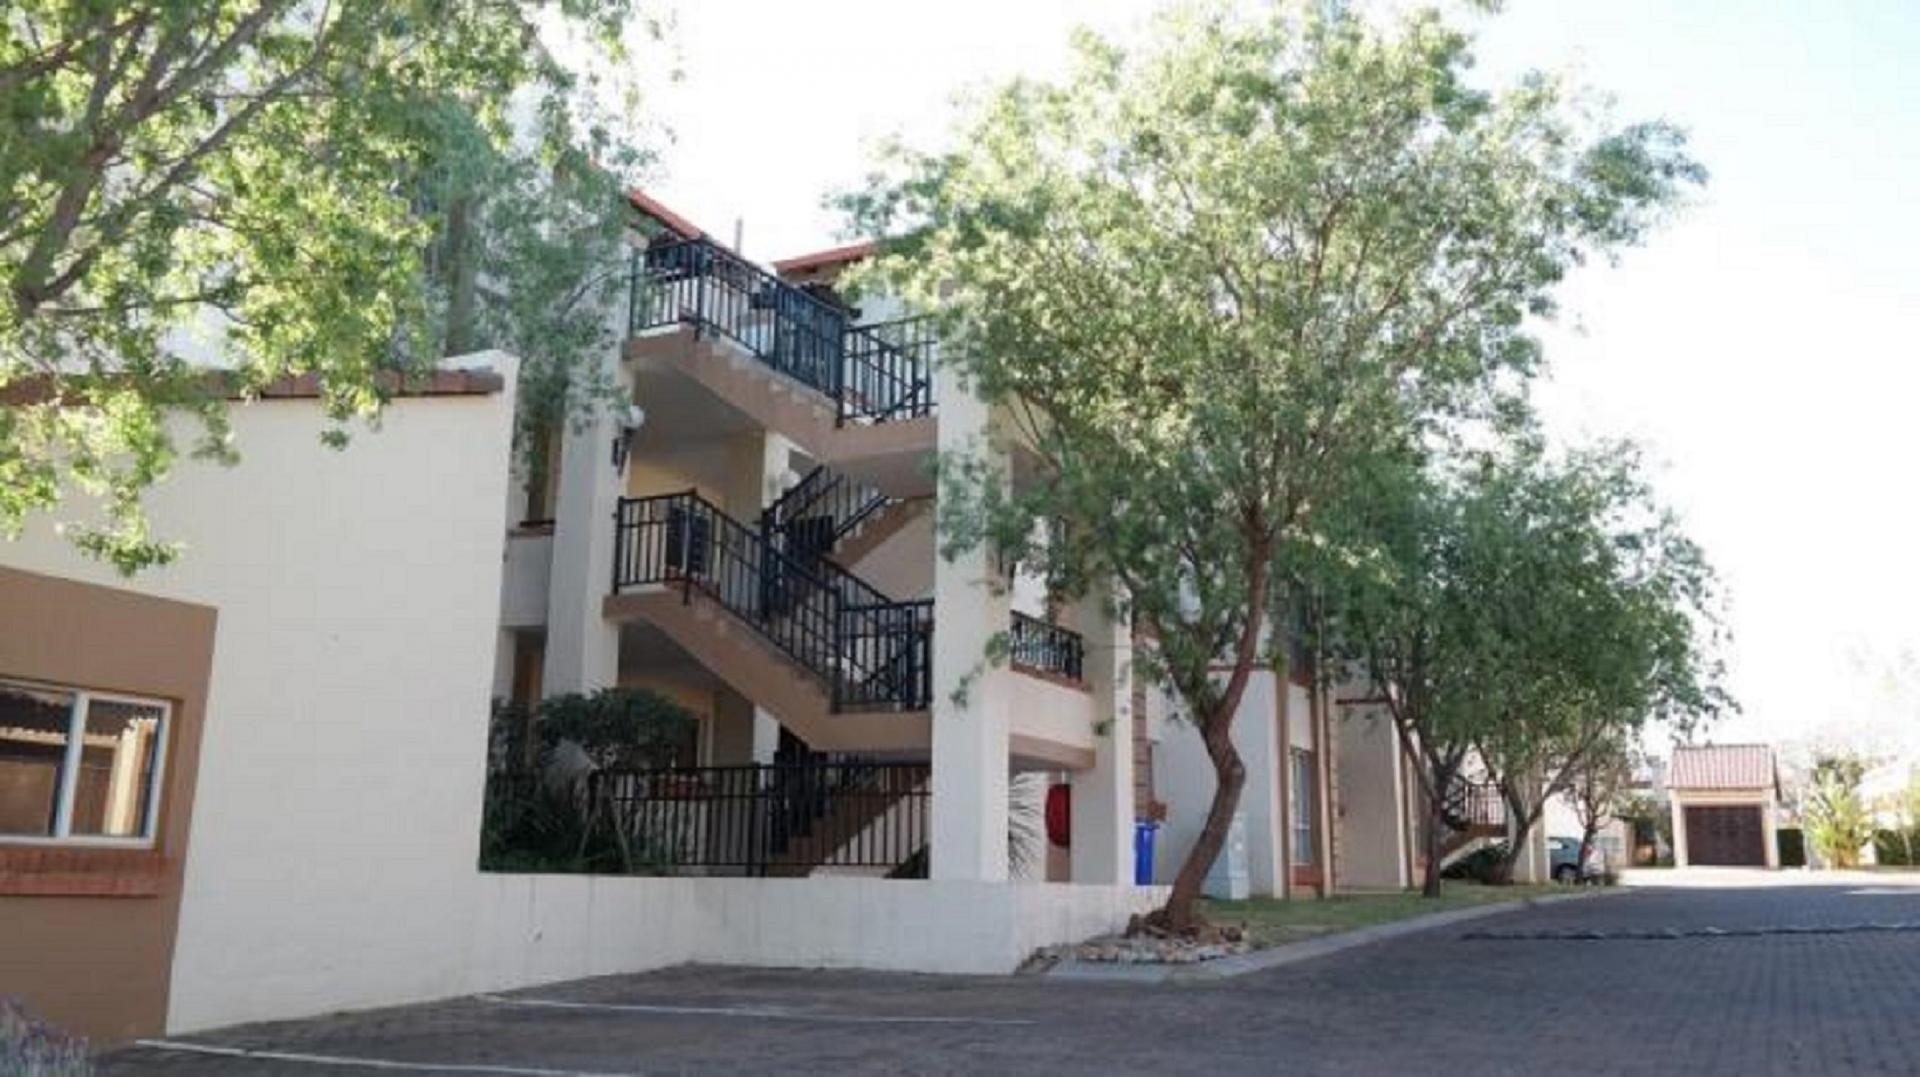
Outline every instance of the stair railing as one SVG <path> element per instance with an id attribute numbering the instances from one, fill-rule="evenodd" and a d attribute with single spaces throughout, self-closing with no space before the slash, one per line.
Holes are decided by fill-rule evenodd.
<path id="1" fill-rule="evenodd" d="M 785 492 L 762 512 L 762 531 L 790 556 L 803 561 L 833 551 L 842 539 L 861 524 L 898 500 L 820 464 Z"/>
<path id="2" fill-rule="evenodd" d="M 1506 822 L 1506 806 L 1496 783 L 1489 781 L 1476 781 L 1457 775 L 1448 785 L 1442 807 L 1442 820 L 1453 830 L 1463 832 L 1476 828 L 1502 827 Z"/>
<path id="3" fill-rule="evenodd" d="M 836 710 L 849 707 L 922 710 L 931 700 L 931 601 L 895 602 L 829 560 L 804 561 L 791 556 L 692 491 L 670 495 L 622 499 L 617 509 L 613 591 L 649 584 L 679 585 L 690 599 L 694 589 L 706 594 L 826 683 Z"/>
<path id="4" fill-rule="evenodd" d="M 739 869 L 748 874 L 803 873 L 820 866 L 894 869 L 911 859 L 929 841 L 930 766 L 925 763 L 888 763 L 856 758 L 828 757 L 752 765 L 613 769 L 595 772 L 589 779 L 589 794 L 610 820 L 636 862 L 663 873 L 689 867 Z"/>

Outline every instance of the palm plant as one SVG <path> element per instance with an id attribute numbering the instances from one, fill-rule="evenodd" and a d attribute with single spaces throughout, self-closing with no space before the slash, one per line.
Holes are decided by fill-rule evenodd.
<path id="1" fill-rule="evenodd" d="M 1833 753 L 1816 758 L 1803 810 L 1808 839 L 1830 867 L 1845 868 L 1858 866 L 1861 850 L 1873 837 L 1873 821 L 1859 793 L 1859 787 L 1867 769 L 1865 761 L 1850 753 Z"/>

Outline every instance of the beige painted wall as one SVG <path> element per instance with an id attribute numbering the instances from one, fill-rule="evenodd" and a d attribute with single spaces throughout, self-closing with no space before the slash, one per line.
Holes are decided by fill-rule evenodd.
<path id="1" fill-rule="evenodd" d="M 164 1025 L 217 619 L 212 608 L 0 567 L 0 676 L 165 699 L 171 706 L 162 761 L 162 788 L 153 844 L 140 848 L 52 846 L 0 839 L 0 994 L 19 996 L 33 1013 L 70 1031 L 108 1044 L 162 1032 Z"/>
<path id="2" fill-rule="evenodd" d="M 896 600 L 906 600 L 930 595 L 933 588 L 935 559 L 934 514 L 927 513 L 908 523 L 869 553 L 847 567 L 883 593 Z"/>
<path id="3" fill-rule="evenodd" d="M 1399 889 L 1408 885 L 1407 858 L 1406 798 L 1397 734 L 1388 718 L 1363 706 L 1338 708 L 1333 723 L 1341 765 L 1340 797 L 1334 811 L 1341 852 L 1339 887 L 1358 889 Z"/>

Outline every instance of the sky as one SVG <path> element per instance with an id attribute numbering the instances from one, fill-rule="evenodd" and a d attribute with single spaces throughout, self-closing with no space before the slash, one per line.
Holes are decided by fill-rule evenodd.
<path id="1" fill-rule="evenodd" d="M 1562 289 L 1562 317 L 1539 328 L 1553 372 L 1538 397 L 1550 428 L 1566 441 L 1629 435 L 1646 445 L 1658 488 L 1721 573 L 1728 599 L 1730 685 L 1743 710 L 1707 732 L 1709 741 L 1851 742 L 1874 751 L 1920 750 L 1920 576 L 1914 562 L 1920 507 L 1920 163 L 1920 2 L 1902 0 L 1510 0 L 1502 15 L 1465 18 L 1479 33 L 1480 78 L 1495 87 L 1532 68 L 1559 72 L 1610 96 L 1620 119 L 1666 118 L 1683 125 L 1712 177 L 1704 191 L 1641 249 L 1581 271 Z M 844 238 L 824 196 L 858 184 L 879 141 L 896 135 L 917 146 L 940 146 L 952 123 L 954 95 L 1018 74 L 1047 77 L 1064 69 L 1072 27 L 1131 34 L 1155 5 L 1141 0 L 814 0 L 701 0 L 679 4 L 673 38 L 682 80 L 655 90 L 652 111 L 672 131 L 648 189 L 713 234 L 731 240 L 739 224 L 746 254 L 765 261 L 831 246 Z"/>

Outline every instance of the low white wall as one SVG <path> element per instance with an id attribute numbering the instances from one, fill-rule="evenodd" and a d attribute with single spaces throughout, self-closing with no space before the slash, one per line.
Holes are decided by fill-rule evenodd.
<path id="1" fill-rule="evenodd" d="M 1123 929 L 1129 918 L 1164 901 L 1165 888 L 825 877 L 803 879 L 677 878 L 475 874 L 464 883 L 460 899 L 437 910 L 446 922 L 466 926 L 465 950 L 418 954 L 421 966 L 404 975 L 384 963 L 345 960 L 334 966 L 290 970 L 301 990 L 264 991 L 241 979 L 214 993 L 201 990 L 192 1013 L 169 1027 L 175 1033 L 243 1022 L 288 1018 L 653 969 L 686 962 L 785 967 L 833 967 L 958 974 L 1006 974 L 1039 948 Z"/>

